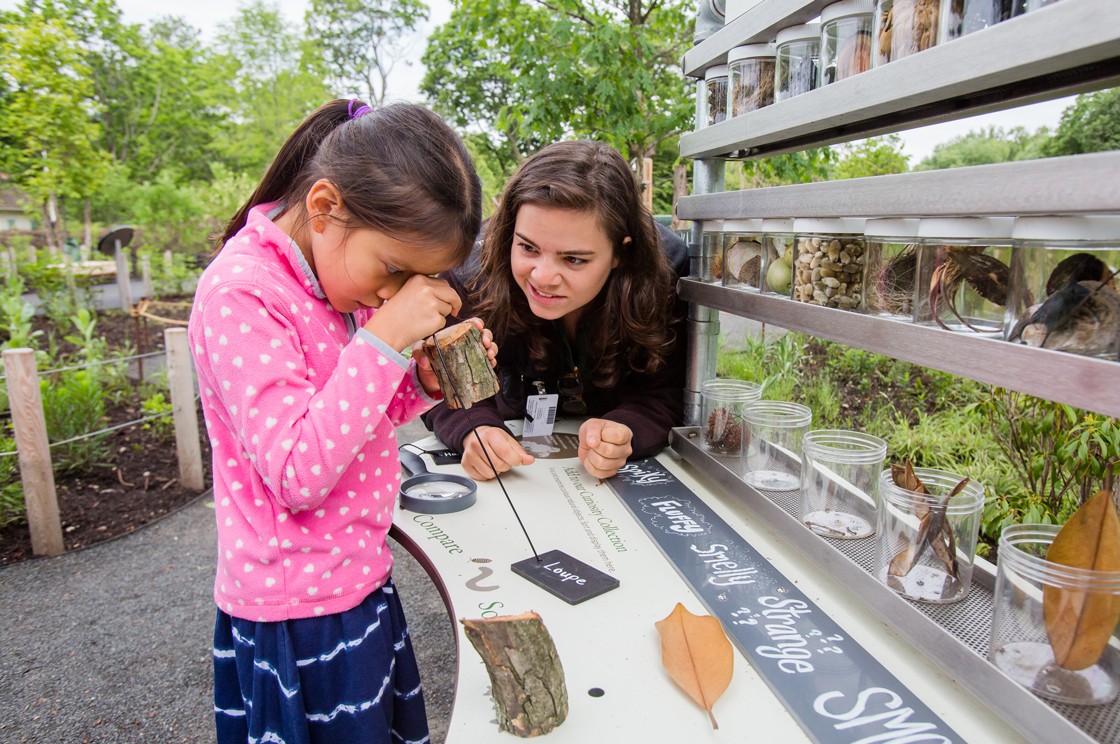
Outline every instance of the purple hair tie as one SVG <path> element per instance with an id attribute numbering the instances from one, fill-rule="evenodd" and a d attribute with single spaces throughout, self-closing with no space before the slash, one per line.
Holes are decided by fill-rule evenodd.
<path id="1" fill-rule="evenodd" d="M 351 99 L 348 104 L 348 111 L 349 119 L 355 119 L 373 110 L 369 105 L 362 103 L 357 99 Z M 362 104 L 355 110 L 355 104 Z"/>

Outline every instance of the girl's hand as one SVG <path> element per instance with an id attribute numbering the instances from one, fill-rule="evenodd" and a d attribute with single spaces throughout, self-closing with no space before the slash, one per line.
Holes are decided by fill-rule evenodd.
<path id="1" fill-rule="evenodd" d="M 486 481 L 494 478 L 495 474 L 488 461 L 479 443 L 479 437 L 484 442 L 494 466 L 500 474 L 520 465 L 529 465 L 536 461 L 534 457 L 527 453 L 515 439 L 503 429 L 491 426 L 481 426 L 467 434 L 462 441 L 463 456 L 461 462 L 463 468 L 472 479 L 479 481 Z"/>
<path id="2" fill-rule="evenodd" d="M 623 424 L 603 419 L 591 418 L 582 424 L 579 431 L 578 457 L 590 475 L 602 479 L 614 476 L 624 464 L 632 451 L 631 443 L 633 436 L 632 430 Z"/>
<path id="3" fill-rule="evenodd" d="M 458 295 L 445 280 L 418 274 L 410 276 L 397 292 L 377 310 L 364 327 L 395 350 L 402 351 L 444 327 L 447 315 L 456 315 L 462 307 L 462 302 Z"/>

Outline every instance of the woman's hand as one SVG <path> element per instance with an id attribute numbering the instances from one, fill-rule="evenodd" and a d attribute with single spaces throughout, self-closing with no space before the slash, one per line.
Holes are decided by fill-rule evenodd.
<path id="1" fill-rule="evenodd" d="M 464 438 L 462 444 L 463 455 L 461 462 L 462 467 L 471 478 L 477 481 L 486 481 L 494 478 L 495 474 L 479 443 L 479 438 L 484 443 L 494 467 L 500 474 L 520 465 L 529 465 L 536 461 L 534 457 L 527 453 L 515 439 L 503 429 L 491 426 L 481 426 L 468 433 Z"/>
<path id="2" fill-rule="evenodd" d="M 412 358 L 416 360 L 418 377 L 423 388 L 430 396 L 434 396 L 440 389 L 437 378 L 432 367 L 431 362 L 426 353 L 422 351 L 423 340 L 415 342 L 412 351 Z M 498 347 L 493 341 L 493 335 L 491 331 L 485 328 L 482 320 L 476 317 L 468 320 L 481 332 L 483 344 L 492 367 L 496 366 L 496 357 L 498 353 Z"/>
<path id="3" fill-rule="evenodd" d="M 634 434 L 628 426 L 604 419 L 590 418 L 582 424 L 579 431 L 578 457 L 590 475 L 602 479 L 614 476 L 624 464 L 632 451 L 631 443 Z"/>
<path id="4" fill-rule="evenodd" d="M 456 315 L 462 308 L 462 300 L 448 282 L 442 279 L 414 273 L 390 299 L 385 301 L 367 322 L 364 327 L 395 350 L 402 351 L 444 327 L 447 315 Z"/>

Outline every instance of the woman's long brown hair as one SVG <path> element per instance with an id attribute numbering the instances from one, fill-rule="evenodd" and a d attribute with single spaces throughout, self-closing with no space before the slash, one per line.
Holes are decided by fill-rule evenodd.
<path id="1" fill-rule="evenodd" d="M 398 240 L 407 240 L 431 247 L 454 245 L 460 262 L 469 255 L 481 223 L 481 186 L 472 161 L 460 138 L 441 118 L 422 106 L 399 103 L 352 117 L 364 104 L 339 98 L 324 105 L 308 116 L 282 146 L 257 188 L 216 239 L 218 251 L 244 226 L 251 207 L 277 201 L 303 213 L 305 196 L 316 181 L 326 178 L 339 190 L 348 220 L 347 227 L 376 229 Z"/>
<path id="2" fill-rule="evenodd" d="M 615 386 L 626 371 L 653 372 L 663 367 L 675 337 L 670 309 L 675 275 L 662 251 L 652 217 L 642 208 L 636 177 L 624 159 L 610 146 L 586 140 L 551 144 L 524 162 L 512 177 L 486 229 L 481 254 L 481 269 L 472 282 L 480 297 L 475 308 L 498 340 L 515 336 L 523 339 L 534 362 L 548 358 L 547 337 L 541 330 L 549 322 L 533 315 L 525 296 L 512 277 L 511 256 L 517 213 L 523 204 L 595 213 L 619 260 L 597 297 L 588 305 L 580 325 L 581 346 L 591 352 L 593 369 L 588 370 L 592 384 L 603 389 Z"/>

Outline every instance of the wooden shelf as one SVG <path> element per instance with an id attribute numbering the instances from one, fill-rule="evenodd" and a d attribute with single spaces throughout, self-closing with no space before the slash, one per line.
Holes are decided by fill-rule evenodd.
<path id="1" fill-rule="evenodd" d="M 681 136 L 681 155 L 693 158 L 768 156 L 965 117 L 1120 84 L 1120 4 L 1114 0 L 1066 0 L 947 43 L 721 123 Z M 760 4 L 694 48 L 685 58 L 687 74 L 725 58 L 727 50 L 747 39 L 765 40 L 772 29 L 803 22 L 803 16 L 825 4 L 778 0 Z M 789 12 L 784 21 L 771 19 Z"/>
<path id="2" fill-rule="evenodd" d="M 680 199 L 676 213 L 681 219 L 694 220 L 787 217 L 905 217 L 978 215 L 1005 215 L 1120 212 L 1120 151 L 909 173 L 688 196 Z"/>
<path id="3" fill-rule="evenodd" d="M 1114 417 L 1120 417 L 1120 362 L 1098 359 L 907 323 L 846 311 L 819 307 L 776 296 L 748 292 L 705 283 L 691 278 L 678 281 L 678 292 L 684 300 L 880 354 Z"/>

